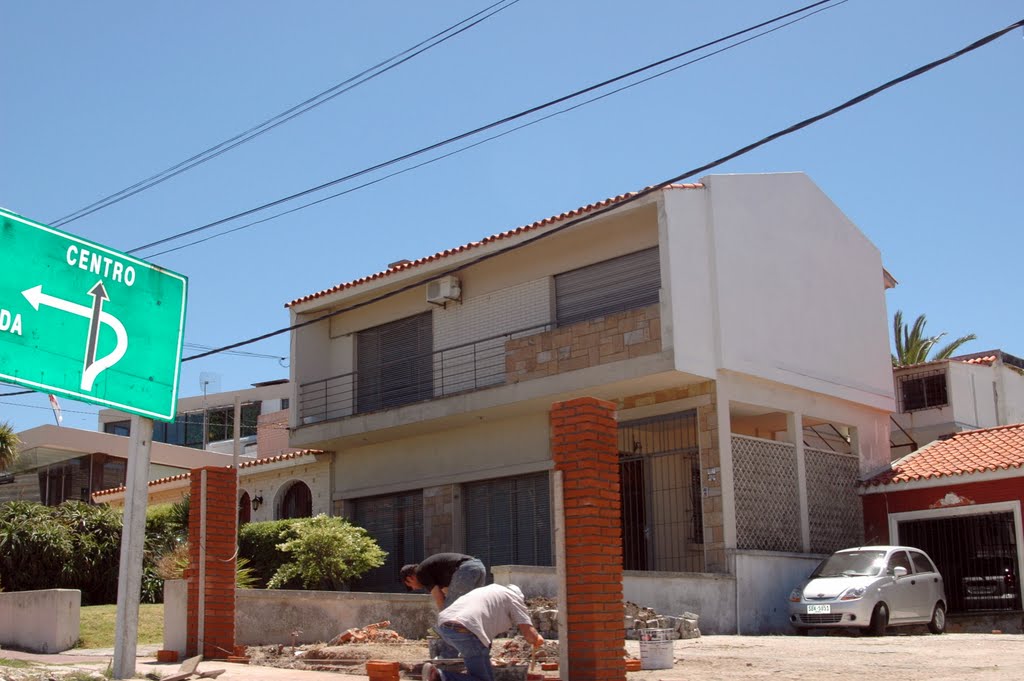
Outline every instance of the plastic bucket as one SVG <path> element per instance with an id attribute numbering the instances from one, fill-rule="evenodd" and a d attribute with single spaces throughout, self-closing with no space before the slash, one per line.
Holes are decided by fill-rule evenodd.
<path id="1" fill-rule="evenodd" d="M 674 666 L 673 643 L 672 639 L 673 629 L 643 629 L 641 633 L 639 644 L 640 648 L 641 668 L 645 670 L 662 669 L 670 669 Z"/>

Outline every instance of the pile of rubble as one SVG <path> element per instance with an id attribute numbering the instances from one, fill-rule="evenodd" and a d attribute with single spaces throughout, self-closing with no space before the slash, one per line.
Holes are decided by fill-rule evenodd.
<path id="1" fill-rule="evenodd" d="M 627 639 L 640 640 L 642 629 L 672 629 L 669 639 L 688 639 L 700 637 L 698 625 L 699 616 L 693 613 L 685 612 L 679 615 L 663 615 L 648 607 L 644 607 L 627 601 L 624 607 L 624 626 Z M 558 615 L 557 604 L 553 599 L 541 597 L 527 599 L 527 606 L 534 625 L 545 638 L 558 638 Z"/>
<path id="2" fill-rule="evenodd" d="M 350 628 L 327 642 L 326 646 L 334 646 L 349 643 L 369 643 L 402 642 L 407 640 L 396 632 L 388 628 L 391 622 L 386 620 L 359 628 Z"/>

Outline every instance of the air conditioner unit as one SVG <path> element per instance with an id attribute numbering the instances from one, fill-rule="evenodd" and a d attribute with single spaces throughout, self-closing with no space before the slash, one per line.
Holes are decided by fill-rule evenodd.
<path id="1" fill-rule="evenodd" d="M 456 301 L 460 299 L 461 295 L 460 280 L 454 276 L 446 276 L 427 283 L 426 296 L 427 303 L 442 305 L 449 301 Z"/>

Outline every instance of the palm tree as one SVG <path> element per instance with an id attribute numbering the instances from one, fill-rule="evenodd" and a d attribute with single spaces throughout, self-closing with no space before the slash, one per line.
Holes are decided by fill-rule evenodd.
<path id="1" fill-rule="evenodd" d="M 19 455 L 18 447 L 20 440 L 10 424 L 3 421 L 0 425 L 0 471 L 8 469 L 13 466 Z"/>
<path id="2" fill-rule="evenodd" d="M 976 339 L 976 335 L 972 333 L 958 338 L 937 350 L 929 357 L 933 349 L 947 333 L 943 331 L 937 335 L 929 337 L 925 335 L 924 329 L 926 322 L 926 317 L 923 313 L 916 319 L 912 327 L 907 327 L 904 323 L 901 309 L 895 313 L 893 320 L 893 327 L 895 339 L 896 352 L 892 357 L 892 364 L 896 367 L 917 364 L 925 362 L 949 358 L 961 346 L 965 343 Z"/>

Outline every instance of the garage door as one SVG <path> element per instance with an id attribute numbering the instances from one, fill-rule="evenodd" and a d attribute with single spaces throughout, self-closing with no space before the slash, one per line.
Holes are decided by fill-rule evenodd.
<path id="1" fill-rule="evenodd" d="M 899 543 L 922 549 L 931 556 L 943 577 L 948 601 L 948 611 L 952 613 L 1017 610 L 1021 608 L 1019 569 L 1014 517 L 1012 511 L 900 521 L 898 525 Z"/>

